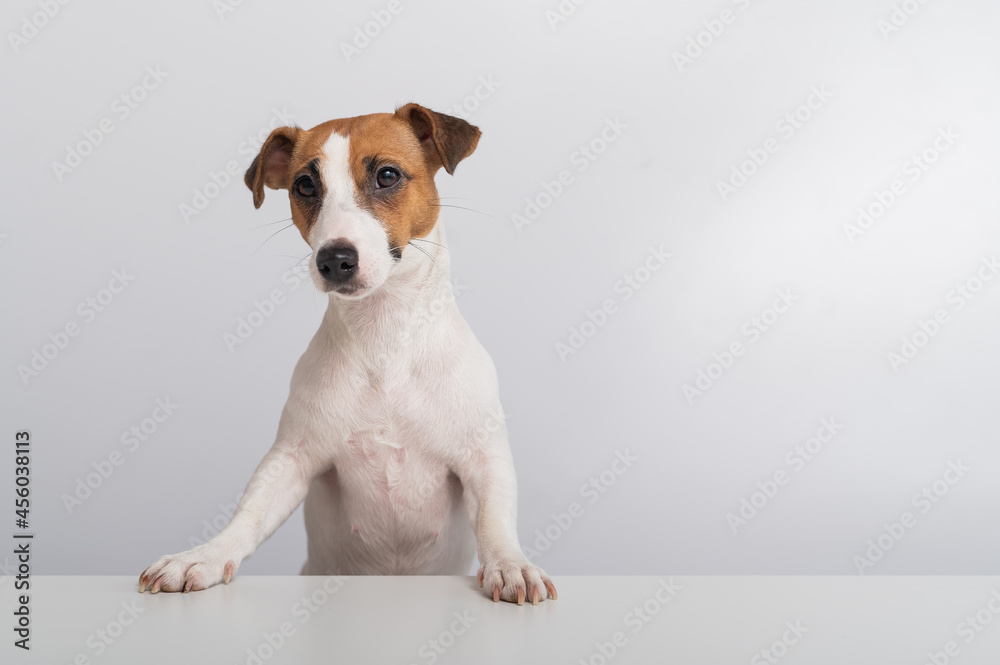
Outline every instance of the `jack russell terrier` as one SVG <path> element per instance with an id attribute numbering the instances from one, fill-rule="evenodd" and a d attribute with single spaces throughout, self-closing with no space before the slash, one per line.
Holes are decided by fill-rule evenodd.
<path id="1" fill-rule="evenodd" d="M 451 296 L 449 268 L 434 177 L 441 166 L 450 174 L 477 146 L 481 131 L 463 120 L 409 103 L 394 112 L 328 121 L 311 129 L 279 127 L 272 132 L 244 176 L 257 209 L 263 204 L 265 187 L 289 191 L 292 220 L 313 251 L 309 270 L 316 287 L 330 297 L 328 307 L 317 333 L 296 366 L 275 442 L 253 474 L 229 524 L 209 542 L 182 553 L 162 557 L 139 576 L 139 592 L 200 590 L 230 580 L 242 562 L 283 523 L 303 500 L 309 554 L 301 572 L 307 575 L 457 575 L 468 571 L 475 550 L 479 558 L 478 582 L 493 599 L 520 603 L 558 596 L 550 578 L 523 555 L 516 532 L 516 477 L 499 399 L 496 373 L 491 359 L 460 314 Z"/>

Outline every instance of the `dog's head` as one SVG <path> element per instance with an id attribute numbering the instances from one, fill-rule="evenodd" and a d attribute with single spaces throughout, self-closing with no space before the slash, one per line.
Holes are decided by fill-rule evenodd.
<path id="1" fill-rule="evenodd" d="M 289 190 L 292 220 L 314 252 L 310 272 L 319 290 L 350 298 L 362 298 L 382 285 L 400 261 L 409 241 L 430 234 L 438 218 L 439 200 L 433 177 L 441 166 L 451 175 L 459 162 L 473 153 L 480 136 L 480 130 L 461 119 L 438 113 L 415 104 L 407 104 L 391 114 L 383 113 L 329 121 L 307 130 L 296 127 L 278 127 L 270 134 L 245 174 L 245 183 L 252 190 L 255 207 L 260 208 L 264 198 L 264 187 Z"/>

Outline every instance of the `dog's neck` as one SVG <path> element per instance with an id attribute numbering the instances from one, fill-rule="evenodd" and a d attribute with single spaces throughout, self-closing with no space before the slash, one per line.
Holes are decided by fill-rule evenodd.
<path id="1" fill-rule="evenodd" d="M 397 356 L 405 348 L 419 345 L 419 337 L 428 333 L 427 317 L 433 317 L 453 301 L 450 278 L 450 264 L 445 245 L 444 232 L 440 221 L 424 239 L 414 241 L 405 248 L 399 264 L 382 286 L 363 298 L 356 300 L 346 300 L 331 292 L 325 322 L 340 344 L 347 341 L 363 350 L 366 356 L 373 359 Z"/>

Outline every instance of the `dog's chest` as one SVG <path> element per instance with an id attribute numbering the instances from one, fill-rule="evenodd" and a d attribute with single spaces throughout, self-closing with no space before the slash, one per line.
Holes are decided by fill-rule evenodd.
<path id="1" fill-rule="evenodd" d="M 381 495 L 395 505 L 404 506 L 423 504 L 428 496 L 436 493 L 446 485 L 448 470 L 441 454 L 441 446 L 447 444 L 450 436 L 439 408 L 430 404 L 427 386 L 413 377 L 391 376 L 357 385 L 351 417 L 344 422 L 344 435 L 336 455 L 336 465 L 341 481 L 362 491 L 364 487 Z"/>
<path id="2" fill-rule="evenodd" d="M 322 327 L 318 337 L 300 363 L 293 384 L 294 420 L 308 420 L 306 437 L 320 447 L 317 454 L 327 459 L 336 470 L 337 492 L 353 510 L 366 506 L 379 514 L 403 515 L 422 510 L 440 516 L 461 489 L 451 469 L 458 450 L 479 421 L 478 396 L 486 392 L 479 383 L 490 376 L 487 359 L 469 353 L 477 347 L 465 337 L 465 329 L 459 329 L 447 344 L 426 345 L 415 339 L 387 355 L 356 344 L 342 343 Z M 469 375 L 479 377 L 479 381 L 470 380 Z M 443 326 L 443 318 L 434 323 Z"/>

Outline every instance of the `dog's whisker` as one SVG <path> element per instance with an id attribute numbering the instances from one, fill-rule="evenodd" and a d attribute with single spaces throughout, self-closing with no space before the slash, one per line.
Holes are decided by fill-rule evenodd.
<path id="1" fill-rule="evenodd" d="M 484 212 L 469 208 L 461 206 L 442 204 L 429 203 L 427 204 L 436 207 L 444 207 L 460 209 L 472 212 L 483 215 L 489 217 L 494 218 L 494 216 Z"/>
<path id="2" fill-rule="evenodd" d="M 310 253 L 299 259 L 295 263 L 290 266 L 285 270 L 291 270 L 301 265 L 305 261 L 309 260 L 313 255 L 312 251 Z M 295 258 L 297 257 L 289 256 L 289 258 Z"/>
<path id="3" fill-rule="evenodd" d="M 272 255 L 263 258 L 292 258 L 297 260 L 295 266 L 310 258 L 314 254 L 310 253 L 305 256 L 301 257 L 297 257 L 292 255 Z"/>
<path id="4" fill-rule="evenodd" d="M 273 233 L 262 243 L 254 250 L 251 255 L 256 254 L 256 252 L 260 250 L 267 242 L 281 232 L 290 228 L 294 226 L 294 223 L 293 223 Z"/>
<path id="5" fill-rule="evenodd" d="M 406 244 L 418 250 L 427 256 L 433 263 L 435 268 L 437 268 L 436 261 L 428 252 L 418 245 L 415 245 L 410 242 Z"/>
<path id="6" fill-rule="evenodd" d="M 446 250 L 449 249 L 445 245 L 436 242 L 421 238 L 411 238 L 411 241 L 416 241 L 428 243 L 439 246 Z"/>
<path id="7" fill-rule="evenodd" d="M 253 227 L 248 230 L 254 230 L 262 228 L 276 224 L 284 222 L 291 221 L 292 219 L 290 216 L 289 218 L 283 219 Z"/>

